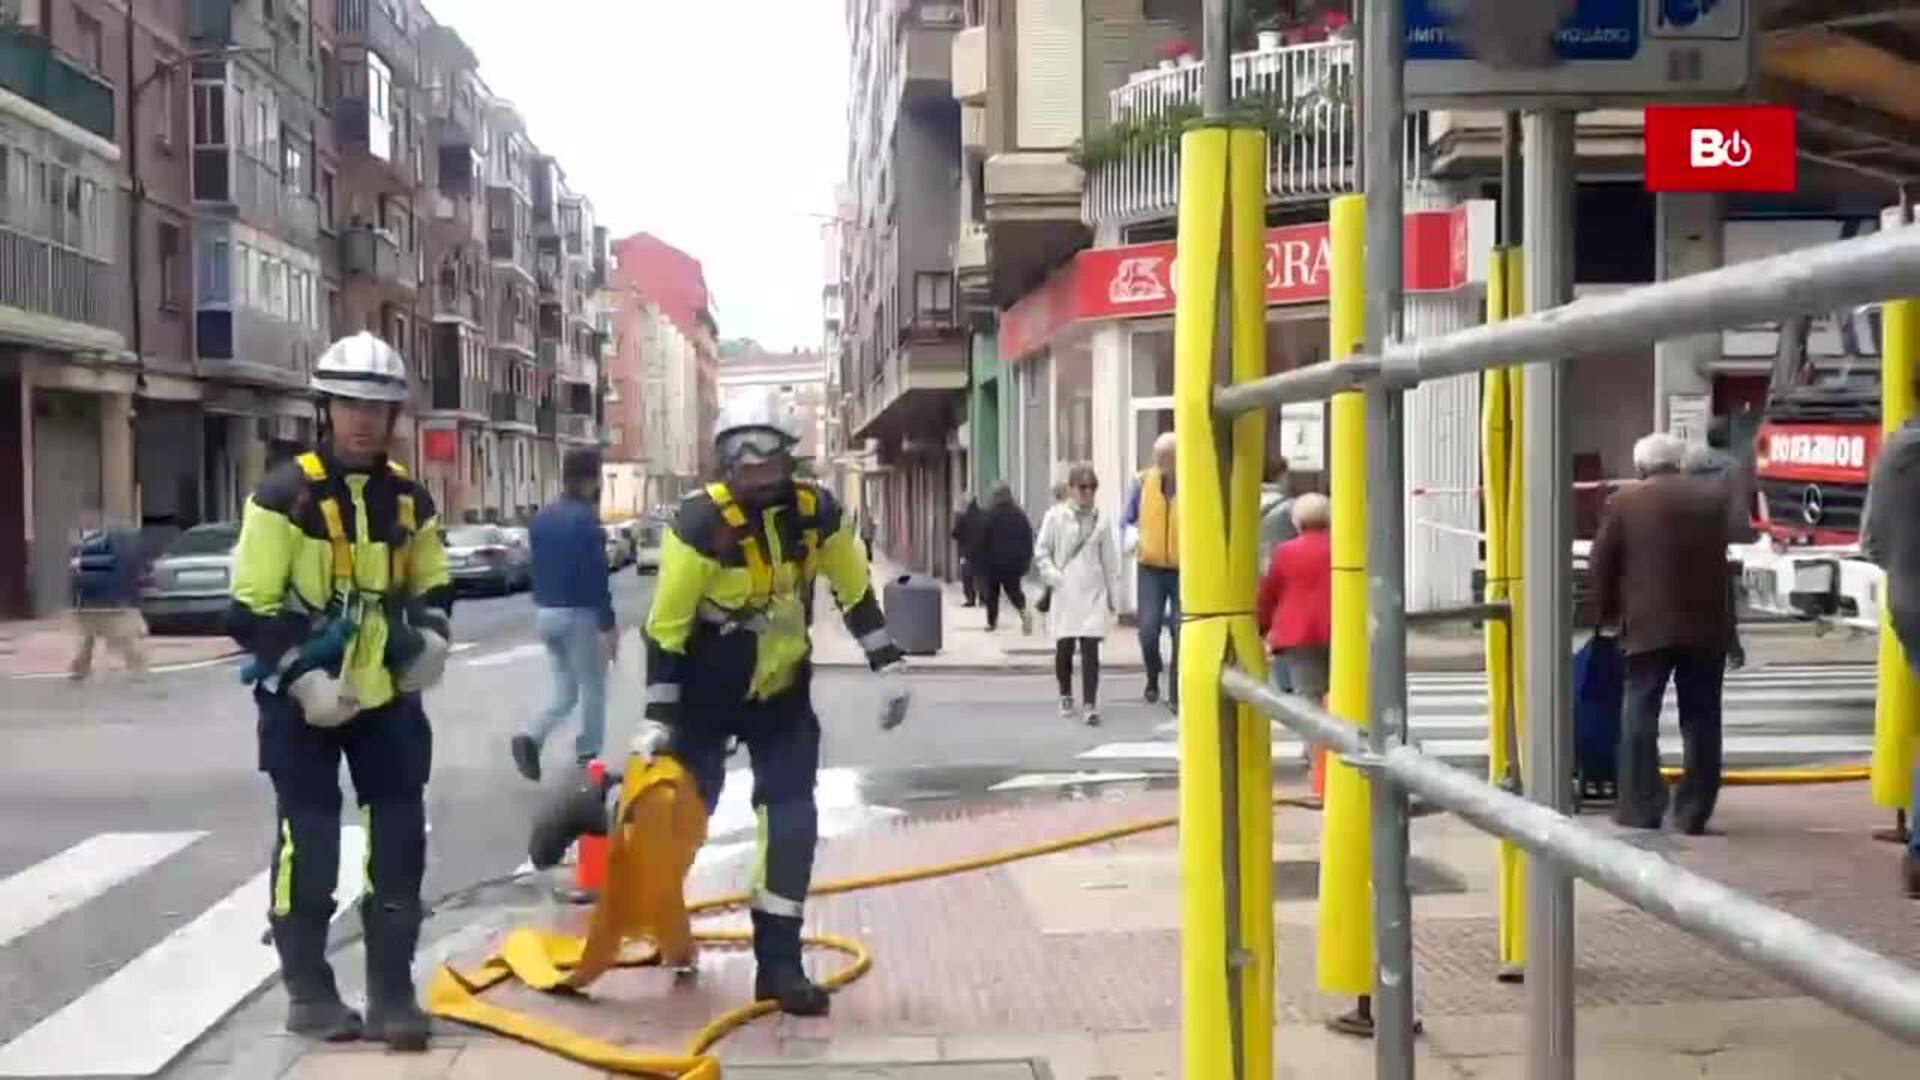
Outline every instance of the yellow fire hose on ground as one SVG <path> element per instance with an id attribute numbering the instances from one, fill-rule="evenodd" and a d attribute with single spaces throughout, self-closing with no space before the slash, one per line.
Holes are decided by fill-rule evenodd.
<path id="1" fill-rule="evenodd" d="M 592 913 L 587 937 L 523 928 L 511 932 L 499 951 L 470 972 L 441 967 L 428 990 L 431 1013 L 537 1046 L 588 1066 L 628 1075 L 676 1080 L 718 1080 L 723 1073 L 712 1048 L 729 1033 L 776 1010 L 772 1002 L 754 1002 L 729 1010 L 700 1029 L 681 1053 L 642 1050 L 591 1037 L 554 1022 L 481 1000 L 485 992 L 512 978 L 540 991 L 579 992 L 612 967 L 691 966 L 699 944 L 734 947 L 750 944 L 750 932 L 692 930 L 691 918 L 746 905 L 748 894 L 737 892 L 684 905 L 678 891 L 705 836 L 706 809 L 679 763 L 663 756 L 642 767 L 630 767 L 622 784 L 618 827 L 608 837 L 608 879 Z M 1178 826 L 1171 814 L 946 863 L 825 883 L 809 892 L 814 897 L 837 895 L 967 873 Z M 1867 766 L 1841 766 L 1782 770 L 1743 770 L 1724 774 L 1728 785 L 1834 783 L 1869 779 Z M 828 990 L 842 989 L 872 967 L 873 955 L 861 940 L 837 935 L 809 935 L 806 944 L 843 954 L 849 961 L 821 980 Z M 1273 806 L 1319 809 L 1318 800 L 1277 794 Z"/>

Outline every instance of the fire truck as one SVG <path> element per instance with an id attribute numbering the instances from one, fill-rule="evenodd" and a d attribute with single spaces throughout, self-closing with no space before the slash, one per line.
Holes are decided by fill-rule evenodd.
<path id="1" fill-rule="evenodd" d="M 1868 631 L 1878 630 L 1884 574 L 1859 551 L 1858 542 L 1868 484 L 1881 442 L 1880 314 L 1878 304 L 1828 316 L 1788 320 L 1781 328 L 1765 409 L 1754 447 L 1755 482 L 1752 515 L 1757 541 L 1734 547 L 1748 604 L 1756 611 L 1813 620 Z"/>

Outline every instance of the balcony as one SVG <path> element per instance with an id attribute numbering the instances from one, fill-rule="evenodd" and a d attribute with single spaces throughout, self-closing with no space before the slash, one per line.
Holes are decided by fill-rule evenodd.
<path id="1" fill-rule="evenodd" d="M 15 26 L 0 26 L 0 90 L 8 91 L 111 143 L 116 139 L 114 90 L 112 86 L 51 49 L 43 40 Z"/>
<path id="2" fill-rule="evenodd" d="M 508 430 L 516 430 L 531 434 L 535 429 L 535 404 L 531 399 L 508 392 L 495 391 L 492 397 L 491 419 L 496 427 Z"/>
<path id="3" fill-rule="evenodd" d="M 340 237 L 342 270 L 345 275 L 367 278 L 409 293 L 418 287 L 416 265 L 411 253 L 402 251 L 392 233 L 364 226 L 355 226 L 347 229 Z"/>
<path id="4" fill-rule="evenodd" d="M 312 362 L 327 345 L 318 330 L 251 310 L 233 310 L 226 307 L 206 307 L 196 310 L 194 341 L 199 375 L 221 381 L 290 389 L 304 385 Z"/>
<path id="5" fill-rule="evenodd" d="M 556 435 L 557 427 L 557 419 L 555 407 L 549 402 L 536 407 L 535 414 L 535 429 L 537 434 L 544 437 L 551 438 Z"/>
<path id="6" fill-rule="evenodd" d="M 404 83 L 412 83 L 417 70 L 417 48 L 401 26 L 396 12 L 403 0 L 338 0 L 336 33 L 338 45 L 359 46 L 375 51 L 392 69 L 395 77 Z"/>
<path id="7" fill-rule="evenodd" d="M 516 354 L 525 358 L 533 358 L 535 354 L 535 344 L 532 323 L 514 317 L 510 310 L 503 307 L 497 310 L 493 324 L 494 334 L 493 346 L 495 350 Z"/>
<path id="8" fill-rule="evenodd" d="M 481 307 L 478 296 L 472 291 L 461 287 L 457 281 L 442 277 L 435 290 L 433 315 L 436 321 L 464 321 L 478 326 L 481 322 Z"/>
<path id="9" fill-rule="evenodd" d="M 969 340 L 966 331 L 947 326 L 909 327 L 900 346 L 890 351 L 886 361 L 859 395 L 853 409 L 852 430 L 856 438 L 911 439 L 930 431 L 945 431 L 954 400 L 964 394 L 969 384 Z"/>
<path id="10" fill-rule="evenodd" d="M 557 436 L 564 441 L 577 443 L 592 444 L 598 441 L 594 416 L 569 413 L 558 413 Z"/>
<path id="11" fill-rule="evenodd" d="M 224 147 L 199 147 L 193 151 L 192 171 L 194 201 L 228 212 L 241 221 L 303 245 L 311 244 L 319 235 L 318 202 L 312 195 L 290 190 L 278 170 L 249 155 Z"/>
<path id="12" fill-rule="evenodd" d="M 81 338 L 91 338 L 93 347 L 120 349 L 127 318 L 125 272 L 120 266 L 9 228 L 0 227 L 0 307 L 18 309 L 107 332 L 111 335 L 73 335 L 73 344 L 82 344 Z"/>
<path id="13" fill-rule="evenodd" d="M 989 235 L 986 226 L 970 222 L 962 222 L 953 247 L 953 268 L 962 306 L 970 310 L 993 308 L 991 297 L 991 269 Z M 829 311 L 829 321 L 837 324 L 837 312 Z"/>
<path id="14" fill-rule="evenodd" d="M 487 244 L 484 215 L 471 197 L 434 191 L 430 199 L 432 210 L 432 234 L 439 243 L 449 246 L 471 244 L 478 246 Z"/>
<path id="15" fill-rule="evenodd" d="M 1352 93 L 1357 67 L 1353 42 L 1331 41 L 1252 50 L 1233 55 L 1230 84 L 1237 108 L 1263 117 L 1269 133 L 1265 191 L 1270 204 L 1320 201 L 1356 190 L 1358 137 Z M 1127 224 L 1173 217 L 1177 209 L 1179 165 L 1178 140 L 1186 124 L 1199 116 L 1201 66 L 1190 64 L 1136 73 L 1109 95 L 1109 127 L 1081 142 L 1075 157 L 1087 173 L 1083 217 L 1090 224 Z M 1404 175 L 1414 177 L 1422 142 L 1409 136 Z"/>
<path id="16" fill-rule="evenodd" d="M 334 103 L 335 135 L 343 158 L 349 159 L 349 164 L 372 165 L 377 184 L 384 193 L 393 194 L 409 192 L 416 186 L 412 153 L 399 128 L 388 119 L 373 115 L 365 97 L 343 96 Z"/>
<path id="17" fill-rule="evenodd" d="M 954 40 L 964 23 L 964 10 L 960 3 L 941 0 L 921 0 L 905 18 L 904 64 L 901 73 L 907 95 L 946 98 L 953 96 Z"/>

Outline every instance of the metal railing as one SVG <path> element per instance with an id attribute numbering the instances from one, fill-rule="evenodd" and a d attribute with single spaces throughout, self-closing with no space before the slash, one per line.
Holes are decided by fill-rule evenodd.
<path id="1" fill-rule="evenodd" d="M 1318 929 L 1320 990 L 1373 998 L 1377 1077 L 1410 1080 L 1416 1068 L 1408 797 L 1414 795 L 1525 851 L 1526 1076 L 1568 1080 L 1574 1075 L 1574 878 L 1580 878 L 1896 1037 L 1920 1044 L 1920 972 L 1574 819 L 1572 792 L 1570 362 L 1747 324 L 1920 294 L 1920 227 L 1909 226 L 1573 303 L 1572 290 L 1573 113 L 1560 108 L 1530 112 L 1509 127 L 1511 147 L 1527 146 L 1523 194 L 1510 156 L 1506 200 L 1524 208 L 1524 224 L 1508 220 L 1495 261 L 1505 282 L 1509 249 L 1525 234 L 1525 294 L 1532 313 L 1426 340 L 1402 341 L 1403 6 L 1396 0 L 1365 0 L 1362 171 L 1367 195 L 1335 198 L 1330 212 L 1331 361 L 1265 378 L 1264 297 L 1234 282 L 1260 278 L 1265 211 L 1253 173 L 1265 165 L 1264 134 L 1230 111 L 1226 0 L 1209 0 L 1204 88 L 1208 124 L 1185 133 L 1181 167 L 1196 196 L 1181 205 L 1175 380 L 1183 564 L 1181 795 L 1185 1075 L 1242 1079 L 1274 1075 L 1270 718 L 1340 756 L 1328 769 Z M 1507 493 L 1526 524 L 1510 570 L 1523 583 L 1516 605 L 1449 612 L 1459 618 L 1499 614 L 1523 662 L 1525 745 L 1508 727 L 1506 745 L 1520 761 L 1496 782 L 1446 766 L 1407 744 L 1406 528 L 1404 392 L 1424 381 L 1470 373 L 1519 382 L 1512 453 L 1525 461 L 1523 480 Z M 1333 668 L 1328 708 L 1268 689 L 1255 615 L 1254 558 L 1267 411 L 1332 397 Z M 1515 307 L 1505 286 L 1488 300 L 1497 318 Z M 1920 324 L 1920 301 L 1905 300 L 1902 325 Z"/>
<path id="2" fill-rule="evenodd" d="M 125 277 L 113 263 L 88 257 L 77 251 L 0 226 L 0 305 L 28 310 L 72 322 L 124 332 L 127 311 Z"/>
<path id="3" fill-rule="evenodd" d="M 1247 113 L 1261 116 L 1274 136 L 1268 144 L 1265 189 L 1269 203 L 1311 201 L 1357 190 L 1359 137 L 1352 93 L 1356 48 L 1350 40 L 1261 48 L 1233 55 L 1230 68 L 1231 96 Z M 1197 114 L 1201 98 L 1202 66 L 1190 64 L 1133 73 L 1127 84 L 1109 92 L 1109 132 L 1083 143 L 1083 151 L 1103 154 L 1103 160 L 1087 162 L 1083 216 L 1089 224 L 1122 223 L 1171 216 L 1177 208 L 1180 170 L 1178 132 L 1185 119 Z M 1409 139 L 1404 170 L 1409 179 L 1417 174 L 1419 139 Z M 1408 122 L 1423 130 L 1425 122 L 1417 117 Z"/>

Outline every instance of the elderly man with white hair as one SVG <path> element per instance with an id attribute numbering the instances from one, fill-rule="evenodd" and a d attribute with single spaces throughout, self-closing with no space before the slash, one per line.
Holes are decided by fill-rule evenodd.
<path id="1" fill-rule="evenodd" d="M 1687 446 L 1672 434 L 1654 433 L 1637 440 L 1632 456 L 1640 480 L 1612 495 L 1591 552 L 1591 573 L 1603 632 L 1617 632 L 1626 663 L 1626 696 L 1620 744 L 1616 821 L 1631 828 L 1659 829 L 1669 810 L 1668 792 L 1660 772 L 1659 719 L 1668 680 L 1675 684 L 1684 749 L 1683 775 L 1671 798 L 1674 827 L 1692 836 L 1705 833 L 1717 800 L 1722 758 L 1722 691 L 1728 651 L 1734 632 L 1733 601 L 1725 582 L 1729 529 L 1724 493 L 1717 484 L 1682 472 Z"/>
<path id="2" fill-rule="evenodd" d="M 1164 665 L 1168 674 L 1168 704 L 1177 708 L 1178 694 L 1177 660 L 1179 644 L 1179 535 L 1175 506 L 1175 436 L 1171 431 L 1160 435 L 1153 445 L 1153 464 L 1138 476 L 1130 491 L 1123 520 L 1126 548 L 1138 556 L 1137 590 L 1138 628 L 1146 676 L 1145 699 L 1150 703 L 1160 701 L 1160 677 Z M 1163 665 L 1160 639 L 1164 628 L 1172 637 L 1173 663 Z"/>

